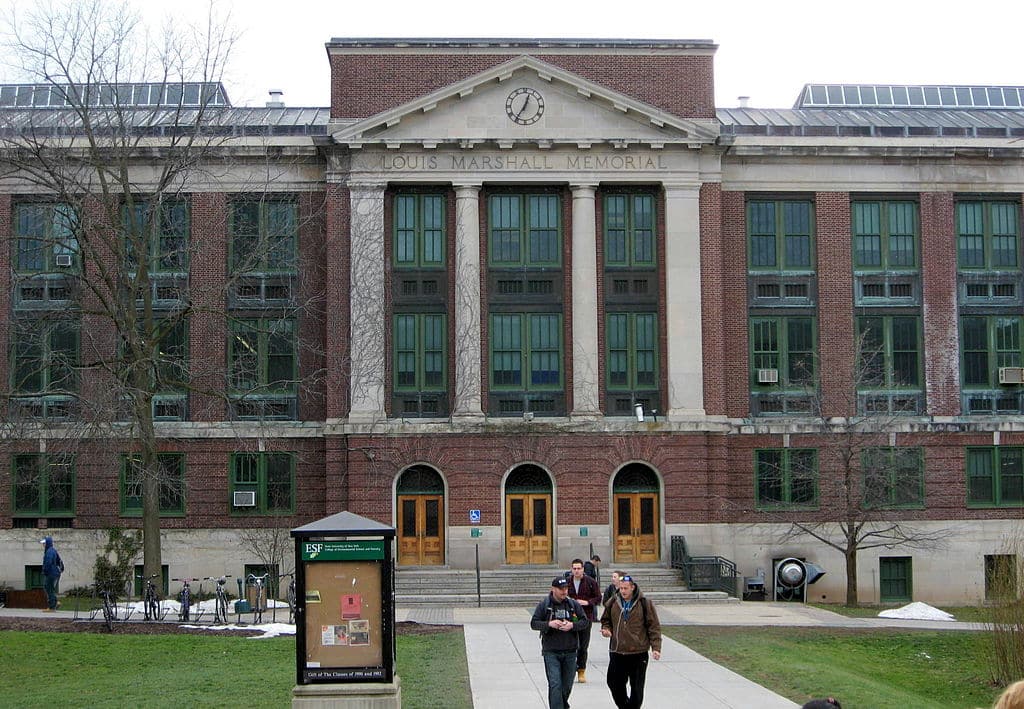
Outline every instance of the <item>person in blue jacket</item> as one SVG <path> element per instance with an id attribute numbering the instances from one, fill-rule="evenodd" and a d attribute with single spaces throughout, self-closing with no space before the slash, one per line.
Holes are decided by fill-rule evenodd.
<path id="1" fill-rule="evenodd" d="M 45 545 L 44 549 L 42 571 L 44 579 L 44 589 L 46 593 L 48 606 L 43 612 L 53 612 L 58 608 L 56 590 L 62 571 L 59 554 L 54 546 L 52 537 L 47 536 L 39 542 Z"/>

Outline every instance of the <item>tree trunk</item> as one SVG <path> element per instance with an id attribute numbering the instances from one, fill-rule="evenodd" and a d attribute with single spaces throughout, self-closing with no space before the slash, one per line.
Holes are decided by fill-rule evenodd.
<path id="1" fill-rule="evenodd" d="M 846 606 L 853 607 L 859 605 L 858 596 L 857 555 L 857 545 L 852 543 L 848 545 L 845 555 L 846 575 Z"/>

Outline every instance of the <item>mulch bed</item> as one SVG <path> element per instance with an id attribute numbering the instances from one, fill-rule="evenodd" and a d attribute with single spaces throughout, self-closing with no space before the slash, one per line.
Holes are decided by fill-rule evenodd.
<path id="1" fill-rule="evenodd" d="M 84 620 L 74 621 L 61 617 L 0 617 L 0 630 L 59 632 L 78 632 L 109 633 L 102 622 Z M 235 636 L 243 636 L 263 635 L 262 631 L 256 629 L 250 630 L 210 631 L 208 627 L 192 628 L 184 628 L 175 623 L 161 622 L 118 622 L 114 624 L 113 634 L 185 634 L 210 635 L 215 632 Z M 454 630 L 460 627 L 451 625 L 430 625 L 411 622 L 400 622 L 395 625 L 399 635 L 426 635 Z"/>

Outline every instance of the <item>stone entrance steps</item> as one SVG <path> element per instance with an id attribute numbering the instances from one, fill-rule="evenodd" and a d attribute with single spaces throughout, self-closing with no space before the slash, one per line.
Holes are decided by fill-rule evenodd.
<path id="1" fill-rule="evenodd" d="M 415 567 L 398 569 L 396 576 L 396 601 L 398 605 L 433 605 L 476 604 L 478 599 L 476 574 L 473 570 Z M 553 566 L 524 566 L 482 570 L 480 576 L 480 601 L 482 606 L 533 606 L 548 592 L 552 578 L 565 572 L 565 568 Z M 645 595 L 660 604 L 674 604 L 698 601 L 705 602 L 729 602 L 738 600 L 723 592 L 713 591 L 689 591 L 679 570 L 663 566 L 643 565 L 631 565 L 628 569 Z M 602 591 L 610 582 L 611 569 L 602 570 L 600 580 Z"/>

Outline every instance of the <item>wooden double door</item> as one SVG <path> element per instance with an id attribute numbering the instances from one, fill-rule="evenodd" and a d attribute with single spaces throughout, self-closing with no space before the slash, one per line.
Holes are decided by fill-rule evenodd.
<path id="1" fill-rule="evenodd" d="M 550 564 L 552 560 L 552 495 L 548 493 L 508 493 L 505 500 L 506 558 L 508 564 Z"/>
<path id="2" fill-rule="evenodd" d="M 442 495 L 398 495 L 398 565 L 444 565 L 444 499 Z"/>
<path id="3" fill-rule="evenodd" d="M 616 564 L 631 563 L 651 563 L 658 562 L 660 558 L 659 539 L 658 496 L 657 492 L 614 493 L 614 537 L 615 559 Z"/>

